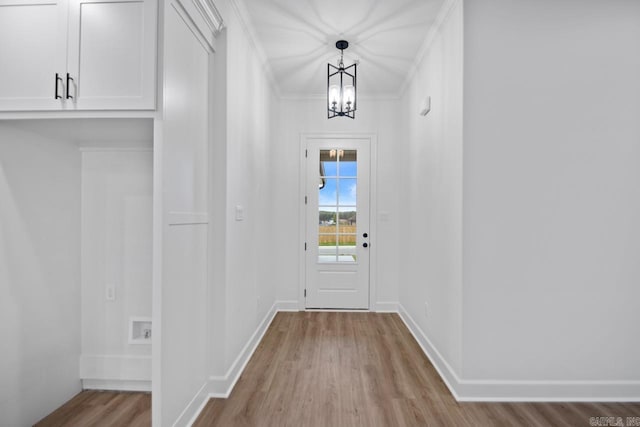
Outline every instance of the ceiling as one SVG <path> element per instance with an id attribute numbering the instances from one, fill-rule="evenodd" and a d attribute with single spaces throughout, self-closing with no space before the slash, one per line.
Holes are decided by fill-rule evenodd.
<path id="1" fill-rule="evenodd" d="M 358 60 L 358 95 L 381 97 L 398 96 L 404 82 L 431 28 L 434 24 L 444 0 L 243 0 L 255 41 L 262 52 L 283 97 L 305 97 L 326 96 L 327 62 L 337 65 L 340 51 L 335 47 L 336 40 L 345 39 L 351 44 L 345 51 L 345 66 Z"/>

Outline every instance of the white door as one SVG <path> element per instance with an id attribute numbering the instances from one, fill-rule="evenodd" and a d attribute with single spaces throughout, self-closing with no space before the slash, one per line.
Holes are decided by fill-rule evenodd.
<path id="1" fill-rule="evenodd" d="M 64 81 L 66 65 L 67 2 L 60 0 L 0 0 L 0 111 L 41 110 L 53 110 L 62 108 L 65 92 Z"/>
<path id="2" fill-rule="evenodd" d="M 370 148 L 368 139 L 318 139 L 307 139 L 306 156 L 306 284 L 306 308 L 351 309 L 369 309 L 369 206 Z"/>

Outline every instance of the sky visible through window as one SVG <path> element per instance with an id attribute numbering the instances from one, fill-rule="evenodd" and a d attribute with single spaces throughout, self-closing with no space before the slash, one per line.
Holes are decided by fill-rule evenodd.
<path id="1" fill-rule="evenodd" d="M 335 211 L 338 204 L 338 187 L 339 189 L 339 199 L 340 211 L 355 211 L 356 201 L 356 191 L 357 161 L 344 161 L 340 163 L 339 180 L 337 171 L 338 165 L 336 162 L 324 162 L 324 171 L 326 178 L 324 188 L 319 190 L 319 206 L 321 211 Z"/>

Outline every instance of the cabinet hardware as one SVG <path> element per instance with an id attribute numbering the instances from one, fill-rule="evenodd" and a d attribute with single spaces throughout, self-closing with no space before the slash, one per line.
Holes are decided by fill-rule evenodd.
<path id="1" fill-rule="evenodd" d="M 62 79 L 57 72 L 55 75 L 55 99 L 62 99 L 62 98 L 61 94 L 60 96 L 58 91 L 59 87 L 58 82 L 63 80 Z"/>
<path id="2" fill-rule="evenodd" d="M 74 79 L 70 77 L 70 75 L 68 72 L 66 75 L 66 99 L 73 99 L 73 97 L 74 96 L 70 95 L 70 82 L 74 82 Z"/>

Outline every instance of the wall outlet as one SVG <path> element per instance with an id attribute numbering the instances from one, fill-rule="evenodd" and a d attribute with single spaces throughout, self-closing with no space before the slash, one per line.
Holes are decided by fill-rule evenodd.
<path id="1" fill-rule="evenodd" d="M 109 301 L 115 301 L 116 297 L 116 293 L 115 286 L 114 284 L 107 284 L 106 287 L 106 300 Z"/>

